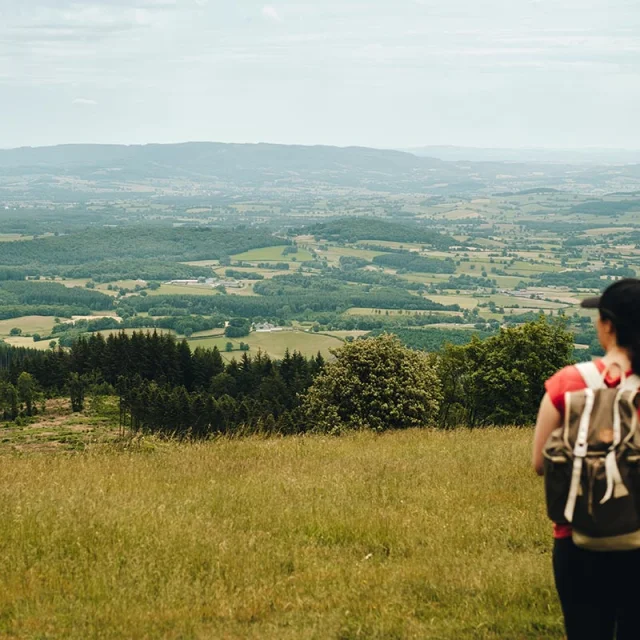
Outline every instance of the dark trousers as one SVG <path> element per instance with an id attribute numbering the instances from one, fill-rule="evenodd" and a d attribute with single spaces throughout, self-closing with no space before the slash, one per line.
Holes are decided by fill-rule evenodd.
<path id="1" fill-rule="evenodd" d="M 563 612 L 568 640 L 640 640 L 640 550 L 620 552 L 602 552 L 588 551 L 578 547 L 569 539 L 554 540 L 553 563 L 555 581 Z"/>

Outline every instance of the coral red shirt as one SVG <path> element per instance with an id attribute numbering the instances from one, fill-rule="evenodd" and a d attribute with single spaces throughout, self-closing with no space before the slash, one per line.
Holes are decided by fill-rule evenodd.
<path id="1" fill-rule="evenodd" d="M 586 384 L 579 371 L 575 366 L 569 366 L 559 371 L 546 381 L 545 388 L 552 403 L 564 419 L 565 405 L 565 393 L 570 392 L 578 391 L 586 388 Z M 559 539 L 571 537 L 572 533 L 572 529 L 570 525 L 554 523 L 554 538 Z M 605 378 L 606 385 L 610 387 L 617 387 L 620 383 L 620 376 L 612 378 L 608 372 Z M 601 359 L 594 360 L 600 372 L 604 372 L 606 366 Z M 633 373 L 628 371 L 627 376 Z"/>

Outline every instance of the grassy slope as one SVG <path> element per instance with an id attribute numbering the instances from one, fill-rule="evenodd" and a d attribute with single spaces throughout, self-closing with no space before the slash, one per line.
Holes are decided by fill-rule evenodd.
<path id="1" fill-rule="evenodd" d="M 550 563 L 551 532 L 544 516 L 541 485 L 528 468 L 530 430 L 488 430 L 448 432 L 413 431 L 383 435 L 362 434 L 341 438 L 312 437 L 265 440 L 223 440 L 201 445 L 156 445 L 139 452 L 112 448 L 81 454 L 3 455 L 0 473 L 0 636 L 23 638 L 336 638 L 539 639 L 561 637 L 561 618 L 553 591 Z"/>

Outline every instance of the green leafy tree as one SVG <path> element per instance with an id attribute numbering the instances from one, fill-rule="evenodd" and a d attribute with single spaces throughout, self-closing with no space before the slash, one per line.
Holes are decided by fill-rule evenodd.
<path id="1" fill-rule="evenodd" d="M 377 431 L 427 426 L 434 423 L 439 411 L 442 393 L 439 379 L 432 361 L 425 354 L 405 348 L 395 336 L 384 334 L 380 337 L 352 342 L 334 351 L 337 360 L 326 365 L 310 387 L 303 402 L 302 410 L 308 425 L 311 429 L 334 433 L 338 433 L 348 429 L 368 427 Z"/>
<path id="2" fill-rule="evenodd" d="M 472 426 L 516 424 L 529 424 L 534 421 L 540 401 L 544 393 L 544 382 L 556 371 L 572 363 L 574 336 L 560 320 L 552 323 L 542 315 L 538 320 L 516 327 L 502 329 L 498 334 L 485 340 L 474 337 L 470 343 L 464 346 L 447 346 L 442 354 L 437 357 L 439 375 L 443 384 L 444 398 L 441 415 L 441 423 L 445 426 L 467 425 Z"/>

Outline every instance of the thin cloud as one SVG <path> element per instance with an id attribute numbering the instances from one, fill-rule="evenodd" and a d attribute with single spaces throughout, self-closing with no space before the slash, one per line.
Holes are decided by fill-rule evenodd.
<path id="1" fill-rule="evenodd" d="M 91 99 L 83 98 L 75 98 L 72 102 L 72 104 L 79 105 L 86 105 L 93 106 L 98 104 L 95 100 Z"/>
<path id="2" fill-rule="evenodd" d="M 268 5 L 263 7 L 262 12 L 263 17 L 274 22 L 282 22 L 282 19 L 277 11 L 273 6 Z"/>

